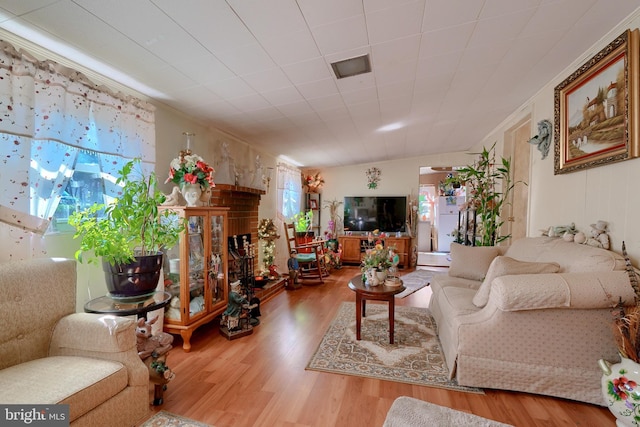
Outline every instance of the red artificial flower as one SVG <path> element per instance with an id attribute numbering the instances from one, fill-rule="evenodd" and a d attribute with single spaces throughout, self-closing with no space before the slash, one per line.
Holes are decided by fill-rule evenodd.
<path id="1" fill-rule="evenodd" d="M 198 181 L 198 176 L 191 173 L 185 173 L 183 177 L 184 181 L 192 184 L 196 184 Z"/>

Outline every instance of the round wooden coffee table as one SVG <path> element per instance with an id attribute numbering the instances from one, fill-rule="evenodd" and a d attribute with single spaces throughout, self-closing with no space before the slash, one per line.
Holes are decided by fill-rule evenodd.
<path id="1" fill-rule="evenodd" d="M 383 285 L 375 286 L 369 286 L 363 283 L 361 274 L 352 278 L 348 284 L 349 288 L 355 292 L 356 296 L 356 339 L 361 340 L 361 323 L 362 317 L 366 317 L 366 300 L 385 301 L 389 303 L 389 330 L 390 344 L 394 344 L 394 323 L 395 301 L 395 295 L 400 293 L 406 289 L 401 283 L 399 286 L 387 286 Z"/>

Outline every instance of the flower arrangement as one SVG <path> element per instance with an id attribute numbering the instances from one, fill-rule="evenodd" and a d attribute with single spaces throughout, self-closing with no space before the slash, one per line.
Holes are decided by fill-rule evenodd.
<path id="1" fill-rule="evenodd" d="M 303 182 L 307 192 L 312 193 L 317 193 L 322 187 L 325 181 L 319 172 L 314 175 L 303 175 Z"/>
<path id="2" fill-rule="evenodd" d="M 395 248 L 384 246 L 381 241 L 377 241 L 373 247 L 366 249 L 365 254 L 362 259 L 361 268 L 363 272 L 370 269 L 375 269 L 379 271 L 386 270 L 398 264 L 399 257 L 395 252 Z"/>
<path id="3" fill-rule="evenodd" d="M 275 257 L 275 241 L 280 237 L 273 219 L 262 218 L 259 223 L 257 234 L 258 238 L 263 241 L 263 247 L 262 251 L 263 257 L 263 266 L 265 271 L 269 270 L 273 264 Z"/>
<path id="4" fill-rule="evenodd" d="M 189 149 L 180 151 L 179 156 L 171 161 L 169 175 L 165 183 L 173 182 L 181 186 L 187 183 L 200 185 L 201 189 L 206 190 L 210 187 L 215 187 L 213 176 L 214 169 L 207 164 L 199 155 L 191 153 Z"/>

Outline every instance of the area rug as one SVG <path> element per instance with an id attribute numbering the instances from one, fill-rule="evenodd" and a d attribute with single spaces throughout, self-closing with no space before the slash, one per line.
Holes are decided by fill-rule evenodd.
<path id="1" fill-rule="evenodd" d="M 363 377 L 484 394 L 481 389 L 459 386 L 455 380 L 449 380 L 449 375 L 439 341 L 435 332 L 435 323 L 428 310 L 423 308 L 399 306 L 395 307 L 395 325 L 394 344 L 389 344 L 388 321 L 388 305 L 369 303 L 366 308 L 367 317 L 363 318 L 361 329 L 361 340 L 357 342 L 355 327 L 355 302 L 343 302 L 336 315 L 307 366 L 311 370 Z"/>
<path id="2" fill-rule="evenodd" d="M 387 414 L 383 427 L 421 427 L 425 426 L 444 427 L 456 426 L 489 427 L 512 427 L 512 426 L 464 412 L 455 410 L 413 398 L 403 396 L 396 399 Z"/>
<path id="3" fill-rule="evenodd" d="M 443 274 L 447 274 L 444 272 L 439 272 L 427 270 L 414 270 L 416 271 L 407 274 L 400 277 L 405 287 L 404 291 L 396 295 L 397 298 L 403 298 L 421 289 L 429 284 L 431 280 L 434 275 Z"/>
<path id="4" fill-rule="evenodd" d="M 140 427 L 212 427 L 211 425 L 197 421 L 184 417 L 162 410 L 155 414 L 148 420 L 143 423 Z"/>

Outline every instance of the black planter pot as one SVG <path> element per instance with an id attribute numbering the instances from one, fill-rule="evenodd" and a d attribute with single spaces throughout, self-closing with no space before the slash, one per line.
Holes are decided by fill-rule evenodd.
<path id="1" fill-rule="evenodd" d="M 107 262 L 103 262 L 103 267 L 108 292 L 110 297 L 117 300 L 135 300 L 143 298 L 152 294 L 157 287 L 163 262 L 163 254 L 160 252 L 154 255 L 142 256 L 138 256 L 134 262 L 127 264 L 118 264 L 112 265 Z"/>

